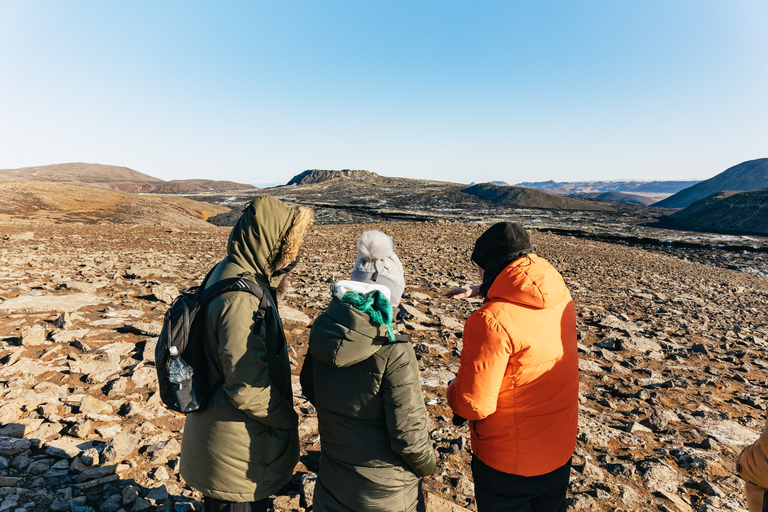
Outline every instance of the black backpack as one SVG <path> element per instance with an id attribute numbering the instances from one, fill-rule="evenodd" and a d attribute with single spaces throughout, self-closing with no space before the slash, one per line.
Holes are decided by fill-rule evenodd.
<path id="1" fill-rule="evenodd" d="M 216 382 L 211 382 L 208 373 L 207 357 L 203 348 L 204 316 L 204 306 L 220 294 L 232 291 L 242 291 L 250 293 L 261 299 L 255 318 L 257 322 L 262 322 L 270 308 L 270 302 L 264 290 L 257 284 L 241 277 L 224 279 L 205 290 L 205 285 L 213 270 L 211 270 L 200 286 L 184 292 L 176 298 L 165 314 L 162 329 L 155 350 L 155 361 L 160 398 L 169 409 L 177 412 L 188 413 L 203 409 L 211 396 L 223 383 L 223 378 L 219 378 Z M 169 350 L 170 346 L 175 346 L 180 356 L 194 371 L 192 378 L 177 384 L 170 383 L 168 365 L 170 358 Z"/>

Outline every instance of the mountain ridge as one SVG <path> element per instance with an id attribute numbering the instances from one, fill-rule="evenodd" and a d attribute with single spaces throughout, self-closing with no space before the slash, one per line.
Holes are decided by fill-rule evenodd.
<path id="1" fill-rule="evenodd" d="M 768 188 L 744 192 L 722 191 L 695 202 L 686 208 L 671 215 L 665 220 L 675 226 L 690 229 L 719 232 L 734 232 L 748 234 L 768 235 Z"/>
<path id="2" fill-rule="evenodd" d="M 613 191 L 608 192 L 597 192 L 576 194 L 572 194 L 567 197 L 580 197 L 584 198 L 604 200 L 626 202 L 646 206 L 650 206 L 657 202 L 654 198 L 650 197 L 644 195 Z"/>
<path id="3" fill-rule="evenodd" d="M 768 158 L 761 158 L 740 163 L 729 168 L 715 176 L 678 192 L 654 205 L 659 207 L 672 208 L 686 208 L 695 202 L 724 191 L 745 191 L 758 190 L 768 187 Z"/>
<path id="4" fill-rule="evenodd" d="M 256 190 L 255 186 L 233 182 L 203 179 L 175 180 L 167 181 L 124 167 L 101 164 L 77 163 L 56 164 L 15 169 L 0 169 L 0 182 L 17 181 L 63 182 L 82 183 L 130 193 L 172 193 L 237 190 Z"/>
<path id="5" fill-rule="evenodd" d="M 517 183 L 515 186 L 537 189 L 561 195 L 567 195 L 584 196 L 584 194 L 590 194 L 608 192 L 619 192 L 654 197 L 659 195 L 668 196 L 700 182 L 695 180 L 689 181 L 639 181 L 635 180 L 625 181 L 621 180 L 591 181 L 557 182 L 550 180 L 538 182 L 527 182 Z"/>
<path id="6" fill-rule="evenodd" d="M 490 183 L 482 183 L 460 190 L 467 193 L 488 201 L 526 208 L 533 208 L 567 210 L 606 211 L 613 210 L 609 206 L 595 202 L 589 202 L 579 199 L 549 193 L 535 189 L 523 187 L 494 185 Z"/>

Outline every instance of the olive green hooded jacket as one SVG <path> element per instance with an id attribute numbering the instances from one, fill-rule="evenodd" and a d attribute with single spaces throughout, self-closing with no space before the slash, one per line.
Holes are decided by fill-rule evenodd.
<path id="1" fill-rule="evenodd" d="M 229 292 L 216 297 L 205 308 L 205 351 L 209 358 L 209 373 L 212 383 L 223 377 L 224 384 L 214 394 L 205 409 L 186 415 L 179 471 L 185 481 L 208 497 L 235 502 L 258 501 L 275 493 L 290 479 L 299 454 L 297 413 L 293 410 L 290 370 L 285 337 L 275 301 L 275 290 L 283 277 L 282 270 L 295 260 L 306 228 L 311 224 L 313 211 L 302 207 L 298 211 L 269 196 L 262 196 L 253 200 L 230 233 L 226 257 L 214 268 L 206 287 L 229 277 L 242 276 L 259 284 L 271 300 L 264 321 L 256 322 L 254 317 L 261 299 L 247 292 Z"/>
<path id="2" fill-rule="evenodd" d="M 301 378 L 304 395 L 317 407 L 321 442 L 321 458 L 312 511 L 397 512 L 422 510 L 424 505 L 421 493 L 421 477 L 432 474 L 435 468 L 435 455 L 426 425 L 426 414 L 418 367 L 413 348 L 409 342 L 389 342 L 386 326 L 373 323 L 368 315 L 335 298 L 314 323 L 309 337 L 309 352 L 303 365 Z"/>

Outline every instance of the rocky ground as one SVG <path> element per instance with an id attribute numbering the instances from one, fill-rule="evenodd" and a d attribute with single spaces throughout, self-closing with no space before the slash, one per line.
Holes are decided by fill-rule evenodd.
<path id="1" fill-rule="evenodd" d="M 164 311 L 178 290 L 194 285 L 223 254 L 228 228 L 211 226 L 168 227 L 34 222 L 16 219 L 0 222 L 0 511 L 87 511 L 201 510 L 201 496 L 181 482 L 176 469 L 184 417 L 164 410 L 156 394 L 153 349 Z M 768 280 L 765 276 L 724 268 L 717 250 L 695 262 L 658 251 L 555 233 L 533 232 L 534 245 L 563 273 L 577 303 L 581 368 L 580 424 L 569 495 L 571 510 L 614 511 L 745 511 L 741 482 L 733 475 L 735 454 L 761 432 L 768 404 L 764 399 L 768 382 Z M 445 300 L 444 291 L 476 279 L 468 260 L 472 243 L 485 227 L 482 223 L 444 222 L 320 225 L 311 228 L 283 313 L 296 376 L 306 350 L 310 322 L 327 306 L 329 283 L 348 276 L 355 257 L 354 243 L 363 230 L 374 227 L 392 235 L 406 272 L 407 287 L 404 303 L 410 314 L 401 327 L 413 334 L 439 463 L 436 473 L 424 481 L 431 512 L 475 510 L 469 466 L 471 455 L 468 429 L 453 427 L 443 391 L 459 365 L 462 322 L 480 302 Z M 295 404 L 301 418 L 302 457 L 293 480 L 273 502 L 273 511 L 309 511 L 320 446 L 314 409 L 301 397 L 296 377 Z"/>

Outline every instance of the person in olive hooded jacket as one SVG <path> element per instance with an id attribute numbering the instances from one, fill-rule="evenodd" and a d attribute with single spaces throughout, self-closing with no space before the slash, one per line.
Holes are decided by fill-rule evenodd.
<path id="1" fill-rule="evenodd" d="M 270 301 L 264 321 L 254 319 L 261 300 L 252 294 L 243 292 L 227 292 L 215 298 L 205 308 L 204 350 L 209 359 L 208 370 L 212 383 L 223 378 L 223 384 L 211 398 L 205 409 L 186 415 L 179 470 L 185 481 L 205 496 L 205 510 L 219 512 L 251 512 L 267 510 L 267 499 L 289 481 L 299 456 L 298 417 L 293 407 L 290 370 L 285 338 L 276 302 L 278 289 L 285 284 L 285 274 L 294 266 L 305 232 L 313 220 L 314 211 L 305 207 L 293 208 L 270 196 L 259 196 L 250 203 L 230 233 L 226 256 L 214 269 L 205 286 L 210 286 L 223 279 L 240 276 L 259 284 Z"/>
<path id="2" fill-rule="evenodd" d="M 332 284 L 330 305 L 315 321 L 310 333 L 309 348 L 301 373 L 302 393 L 317 407 L 321 449 L 321 456 L 313 506 L 313 512 L 400 512 L 423 511 L 425 507 L 420 478 L 432 474 L 435 468 L 435 455 L 427 429 L 426 412 L 417 362 L 409 337 L 396 333 L 393 306 L 398 305 L 405 285 L 402 266 L 394 252 L 391 238 L 378 231 L 366 231 L 358 242 L 358 256 L 350 279 Z"/>

